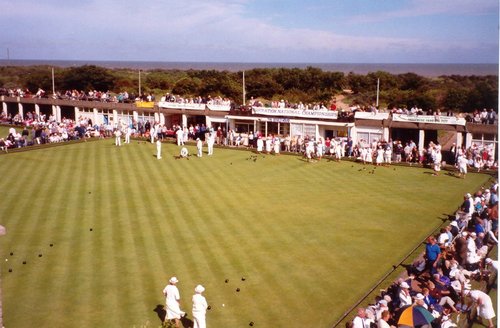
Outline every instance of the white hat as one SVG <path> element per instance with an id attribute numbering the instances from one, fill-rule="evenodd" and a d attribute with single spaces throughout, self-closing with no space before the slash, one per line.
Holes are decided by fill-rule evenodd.
<path id="1" fill-rule="evenodd" d="M 424 298 L 423 294 L 419 293 L 415 296 L 416 301 L 417 300 L 423 300 Z"/>
<path id="2" fill-rule="evenodd" d="M 472 237 L 476 237 L 476 233 L 474 232 L 473 232 L 469 235 Z"/>
<path id="3" fill-rule="evenodd" d="M 464 196 L 467 198 L 471 198 L 471 194 L 469 193 L 468 193 Z"/>
<path id="4" fill-rule="evenodd" d="M 486 258 L 485 261 L 485 262 L 489 264 L 493 262 L 494 261 L 490 258 Z"/>
<path id="5" fill-rule="evenodd" d="M 388 304 L 386 300 L 384 299 L 382 299 L 378 301 L 379 304 L 384 306 L 387 307 L 387 303 Z"/>
<path id="6" fill-rule="evenodd" d="M 468 235 L 467 231 L 463 231 L 462 234 L 463 237 L 466 237 Z"/>
<path id="7" fill-rule="evenodd" d="M 170 278 L 169 282 L 172 283 L 177 283 L 178 281 L 178 280 L 175 276 L 171 278 Z"/>
<path id="8" fill-rule="evenodd" d="M 410 287 L 404 280 L 400 285 L 401 288 L 410 288 Z"/>
<path id="9" fill-rule="evenodd" d="M 490 191 L 491 190 L 487 189 L 486 188 L 485 193 L 490 193 Z"/>
<path id="10" fill-rule="evenodd" d="M 452 226 L 458 227 L 458 223 L 455 221 L 453 221 L 449 224 Z"/>
<path id="11" fill-rule="evenodd" d="M 204 292 L 205 288 L 201 285 L 197 285 L 194 290 L 195 290 L 195 292 L 200 294 Z"/>

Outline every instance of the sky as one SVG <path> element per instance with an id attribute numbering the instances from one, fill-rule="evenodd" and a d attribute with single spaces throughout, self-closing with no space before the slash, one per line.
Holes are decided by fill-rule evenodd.
<path id="1" fill-rule="evenodd" d="M 228 0 L 79 0 L 0 0 L 0 59 L 80 60 L 204 62 L 339 63 L 499 63 L 499 0 Z"/>

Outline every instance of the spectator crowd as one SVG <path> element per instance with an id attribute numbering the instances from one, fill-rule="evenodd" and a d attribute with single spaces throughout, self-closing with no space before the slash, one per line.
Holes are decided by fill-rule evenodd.
<path id="1" fill-rule="evenodd" d="M 488 327 L 494 327 L 493 320 L 495 313 L 490 296 L 478 287 L 481 281 L 491 282 L 496 280 L 498 261 L 487 256 L 490 250 L 498 244 L 498 183 L 494 182 L 490 189 L 482 189 L 473 195 L 468 193 L 455 216 L 448 225 L 440 229 L 439 233 L 429 236 L 426 242 L 425 253 L 410 265 L 406 266 L 406 274 L 385 290 L 367 307 L 359 308 L 355 317 L 348 325 L 357 328 L 384 327 L 397 326 L 402 313 L 409 307 L 421 307 L 427 310 L 434 319 L 430 324 L 435 328 L 443 328 L 456 327 L 458 322 L 475 310 L 479 319 Z"/>

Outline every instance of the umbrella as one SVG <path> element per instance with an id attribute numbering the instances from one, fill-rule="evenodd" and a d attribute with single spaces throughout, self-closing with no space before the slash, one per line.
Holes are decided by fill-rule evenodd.
<path id="1" fill-rule="evenodd" d="M 411 306 L 402 311 L 398 321 L 398 325 L 402 325 L 412 327 L 424 325 L 429 324 L 435 319 L 430 312 L 423 307 L 419 306 Z"/>

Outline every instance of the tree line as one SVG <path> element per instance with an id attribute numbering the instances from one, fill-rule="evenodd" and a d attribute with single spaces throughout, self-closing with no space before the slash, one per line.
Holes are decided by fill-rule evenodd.
<path id="1" fill-rule="evenodd" d="M 498 76 L 467 76 L 455 75 L 430 78 L 411 73 L 399 74 L 392 74 L 383 71 L 361 74 L 324 71 L 314 67 L 301 68 L 258 68 L 245 71 L 245 87 L 246 99 L 252 97 L 266 101 L 285 99 L 290 102 L 317 103 L 328 104 L 335 96 L 344 93 L 349 104 L 367 107 L 375 105 L 377 80 L 380 82 L 379 105 L 383 108 L 410 108 L 415 106 L 427 110 L 435 110 L 471 112 L 477 109 L 491 108 L 498 112 Z M 129 69 L 109 69 L 92 65 L 64 68 L 54 67 L 55 90 L 62 92 L 75 89 L 81 91 L 97 90 L 117 93 L 126 91 L 130 94 L 137 96 L 141 84 L 141 93 L 154 94 L 157 98 L 167 93 L 188 97 L 203 96 L 219 96 L 230 99 L 239 105 L 243 102 L 243 72 L 235 72 L 212 70 L 165 70 L 155 69 L 140 71 Z M 47 66 L 2 66 L 0 70 L 0 86 L 4 88 L 19 88 L 28 89 L 34 93 L 40 88 L 52 93 L 52 68 Z"/>

